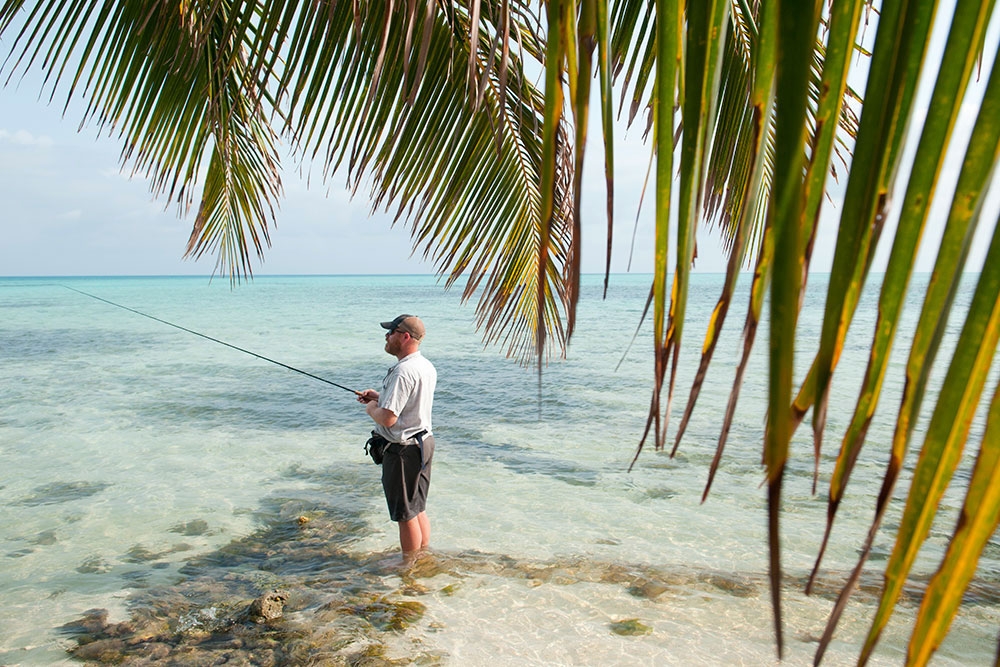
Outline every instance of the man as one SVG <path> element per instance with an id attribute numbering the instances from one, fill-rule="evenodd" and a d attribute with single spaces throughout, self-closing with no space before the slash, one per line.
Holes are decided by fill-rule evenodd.
<path id="1" fill-rule="evenodd" d="M 375 423 L 375 431 L 391 443 L 385 450 L 382 466 L 382 482 L 391 519 L 398 523 L 400 545 L 405 557 L 427 547 L 430 536 L 430 524 L 425 509 L 430 480 L 434 444 L 431 419 L 432 407 L 437 375 L 434 366 L 418 350 L 425 333 L 425 326 L 417 316 L 403 314 L 388 322 L 380 322 L 385 330 L 385 351 L 399 359 L 384 378 L 382 392 L 367 389 L 359 394 L 358 400 L 365 404 L 366 412 Z"/>

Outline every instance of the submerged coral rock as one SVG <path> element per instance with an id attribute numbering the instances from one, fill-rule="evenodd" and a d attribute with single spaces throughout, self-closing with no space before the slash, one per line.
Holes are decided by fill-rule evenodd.
<path id="1" fill-rule="evenodd" d="M 639 580 L 629 587 L 629 593 L 636 597 L 652 600 L 656 599 L 669 590 L 668 586 L 662 582 L 649 580 Z"/>
<path id="2" fill-rule="evenodd" d="M 183 523 L 179 523 L 171 528 L 169 532 L 178 533 L 187 536 L 199 536 L 204 535 L 209 532 L 209 526 L 206 520 L 196 519 Z"/>
<path id="3" fill-rule="evenodd" d="M 611 622 L 610 627 L 612 632 L 619 635 L 626 636 L 646 635 L 652 633 L 652 628 L 644 624 L 637 619 L 627 619 Z"/>
<path id="4" fill-rule="evenodd" d="M 372 595 L 352 603 L 329 608 L 337 611 L 365 619 L 373 627 L 381 631 L 403 631 L 423 617 L 426 611 L 426 606 L 417 601 L 409 600 L 392 600 L 382 595 Z"/>
<path id="5" fill-rule="evenodd" d="M 98 662 L 107 664 L 112 663 L 118 663 L 123 661 L 126 653 L 125 643 L 120 639 L 108 639 L 99 639 L 89 643 L 80 645 L 73 651 L 73 655 L 81 660 L 92 662 Z"/>
<path id="6" fill-rule="evenodd" d="M 235 622 L 262 623 L 278 619 L 282 617 L 284 606 L 288 599 L 288 594 L 280 589 L 276 589 L 264 594 L 252 601 L 248 607 L 234 617 Z"/>
<path id="7" fill-rule="evenodd" d="M 86 611 L 81 618 L 64 624 L 61 628 L 63 632 L 70 634 L 86 636 L 93 635 L 97 635 L 105 630 L 108 625 L 108 611 L 105 609 L 91 609 Z"/>

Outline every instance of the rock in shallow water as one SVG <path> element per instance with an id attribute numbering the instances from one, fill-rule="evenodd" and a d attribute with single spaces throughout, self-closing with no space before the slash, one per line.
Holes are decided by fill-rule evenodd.
<path id="1" fill-rule="evenodd" d="M 613 633 L 624 636 L 633 636 L 651 634 L 652 628 L 634 618 L 615 621 L 610 624 L 610 628 Z"/>
<path id="2" fill-rule="evenodd" d="M 284 606 L 288 599 L 288 594 L 284 591 L 276 589 L 262 595 L 251 602 L 249 606 L 234 616 L 234 622 L 241 622 L 262 623 L 278 619 L 282 617 Z"/>

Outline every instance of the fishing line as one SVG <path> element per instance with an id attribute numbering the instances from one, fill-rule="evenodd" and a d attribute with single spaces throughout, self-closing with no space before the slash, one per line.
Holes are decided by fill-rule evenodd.
<path id="1" fill-rule="evenodd" d="M 360 392 L 332 381 L 256 353 L 207 335 L 184 327 L 120 304 L 66 285 L 61 285 L 62 287 L 105 303 L 139 315 L 223 345 L 265 361 L 272 363 L 314 379 L 362 396 Z"/>

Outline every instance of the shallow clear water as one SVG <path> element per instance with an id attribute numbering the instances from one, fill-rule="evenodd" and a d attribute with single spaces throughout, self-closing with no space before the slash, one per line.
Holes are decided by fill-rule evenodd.
<path id="1" fill-rule="evenodd" d="M 0 279 L 0 631 L 0 664 L 50 664 L 69 660 L 66 650 L 76 642 L 60 627 L 99 607 L 117 621 L 178 591 L 196 606 L 178 624 L 204 618 L 217 602 L 207 588 L 191 593 L 192 582 L 247 582 L 246 598 L 274 586 L 294 586 L 298 598 L 288 618 L 307 627 L 319 626 L 340 590 L 375 590 L 423 604 L 424 615 L 402 631 L 377 634 L 389 657 L 430 656 L 447 664 L 764 664 L 776 661 L 767 577 L 765 509 L 759 446 L 766 402 L 766 368 L 762 354 L 753 357 L 725 455 L 707 503 L 700 502 L 739 352 L 744 300 L 734 307 L 710 375 L 676 458 L 646 448 L 628 472 L 645 420 L 652 368 L 648 322 L 626 355 L 648 292 L 648 276 L 614 276 L 607 300 L 600 299 L 600 277 L 586 278 L 576 334 L 567 357 L 545 367 L 540 400 L 536 375 L 481 344 L 472 307 L 428 277 L 264 277 L 237 288 L 204 278 Z M 434 428 L 438 443 L 429 508 L 437 567 L 413 580 L 391 565 L 397 536 L 385 513 L 375 467 L 361 450 L 370 425 L 351 393 L 72 291 L 76 288 L 354 388 L 376 387 L 390 363 L 377 322 L 407 311 L 423 317 L 430 331 L 422 350 L 439 369 Z M 898 356 L 825 561 L 823 594 L 807 598 L 800 592 L 820 540 L 826 509 L 824 493 L 839 442 L 827 441 L 817 496 L 812 493 L 812 444 L 805 428 L 796 436 L 785 492 L 784 539 L 786 664 L 809 664 L 839 581 L 854 564 L 879 485 L 905 360 Z M 964 607 L 936 664 L 992 663 L 1000 611 L 995 603 L 1000 577 L 1000 547 L 992 543 L 980 571 L 983 595 Z M 846 347 L 831 400 L 830 433 L 842 431 L 852 410 L 874 321 L 874 295 L 868 295 Z M 722 276 L 700 274 L 694 281 L 672 425 L 680 418 Z M 846 612 L 826 664 L 852 664 L 875 607 L 867 587 Z M 913 602 L 900 606 L 875 655 L 875 664 L 898 664 L 903 658 Z M 927 575 L 946 544 L 961 497 L 949 495 L 917 575 Z M 815 276 L 799 330 L 804 341 L 818 337 L 825 287 Z M 874 548 L 872 586 L 892 544 L 885 538 Z M 613 623 L 637 618 L 641 634 L 616 635 Z M 914 295 L 907 312 L 912 326 L 921 300 Z M 886 524 L 896 522 L 903 501 L 897 500 Z M 972 438 L 983 437 L 981 417 Z"/>

